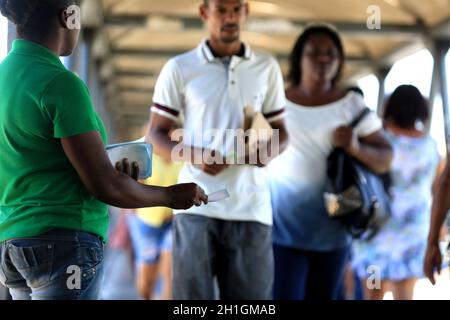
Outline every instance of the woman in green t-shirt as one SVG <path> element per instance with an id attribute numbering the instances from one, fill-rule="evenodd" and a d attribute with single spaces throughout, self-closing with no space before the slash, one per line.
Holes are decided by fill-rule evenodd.
<path id="1" fill-rule="evenodd" d="M 136 182 L 139 168 L 125 159 L 115 169 L 111 164 L 105 150 L 107 138 L 102 121 L 95 112 L 86 86 L 79 78 L 63 66 L 58 57 L 70 55 L 77 43 L 80 34 L 77 0 L 0 0 L 0 12 L 17 26 L 18 37 L 10 53 L 0 65 L 0 147 L 2 154 L 0 161 L 0 280 L 9 290 L 14 299 L 93 299 L 97 298 L 104 245 L 108 224 L 107 204 L 123 208 L 136 208 L 162 206 L 178 209 L 185 209 L 207 202 L 207 197 L 202 189 L 193 183 L 166 187 L 147 186 Z"/>

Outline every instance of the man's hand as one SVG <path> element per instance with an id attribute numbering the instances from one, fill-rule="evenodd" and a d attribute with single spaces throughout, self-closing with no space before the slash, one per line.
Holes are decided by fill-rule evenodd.
<path id="1" fill-rule="evenodd" d="M 190 183 L 186 184 L 180 184 L 171 186 L 166 188 L 166 192 L 168 200 L 168 207 L 181 210 L 190 208 L 194 205 L 198 207 L 202 205 L 202 203 L 207 204 L 208 202 L 208 198 L 203 189 L 194 183 Z"/>
<path id="2" fill-rule="evenodd" d="M 245 163 L 259 167 L 264 167 L 268 165 L 272 160 L 278 156 L 288 147 L 289 139 L 285 124 L 283 119 L 270 122 L 273 131 L 271 139 L 258 141 L 256 146 L 256 150 L 251 154 L 246 151 L 245 159 Z"/>
<path id="3" fill-rule="evenodd" d="M 252 154 L 247 154 L 245 159 L 245 163 L 247 164 L 256 166 L 260 168 L 266 167 L 272 159 L 273 159 L 279 154 L 272 154 L 272 141 L 270 140 L 271 141 L 266 141 L 258 142 L 256 149 Z"/>
<path id="4" fill-rule="evenodd" d="M 357 137 L 354 133 L 353 128 L 349 126 L 341 126 L 336 129 L 333 134 L 333 142 L 334 146 L 338 148 L 342 148 L 347 151 L 355 150 L 359 150 L 358 149 L 360 145 L 359 141 Z"/>
<path id="5" fill-rule="evenodd" d="M 437 273 L 440 274 L 442 262 L 442 258 L 439 246 L 437 242 L 435 243 L 429 243 L 427 247 L 426 253 L 424 261 L 424 272 L 426 276 L 434 286 L 436 282 L 434 275 L 435 270 L 437 270 Z"/>
<path id="6" fill-rule="evenodd" d="M 201 151 L 197 149 L 197 150 L 193 152 L 201 152 L 202 163 L 197 165 L 202 171 L 212 176 L 216 176 L 228 168 L 230 166 L 226 163 L 226 159 L 218 152 L 213 150 L 206 149 L 202 149 Z"/>
<path id="7" fill-rule="evenodd" d="M 126 157 L 120 161 L 116 162 L 115 166 L 116 170 L 126 175 L 130 176 L 133 180 L 137 181 L 139 176 L 139 166 L 137 162 L 132 162 L 131 167 L 129 161 Z"/>

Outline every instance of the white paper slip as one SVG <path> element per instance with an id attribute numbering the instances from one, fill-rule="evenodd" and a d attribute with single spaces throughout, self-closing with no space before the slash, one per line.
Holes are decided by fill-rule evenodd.
<path id="1" fill-rule="evenodd" d="M 225 199 L 230 197 L 230 196 L 229 192 L 225 189 L 224 190 L 218 191 L 213 193 L 209 195 L 208 196 L 208 202 L 217 202 Z"/>

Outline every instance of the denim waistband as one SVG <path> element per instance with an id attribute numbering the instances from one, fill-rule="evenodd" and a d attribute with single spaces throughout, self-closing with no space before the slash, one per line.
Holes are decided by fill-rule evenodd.
<path id="1" fill-rule="evenodd" d="M 62 241 L 74 241 L 79 242 L 77 241 L 97 243 L 100 242 L 103 246 L 103 239 L 99 235 L 92 233 L 83 231 L 66 229 L 59 228 L 55 228 L 48 231 L 44 233 L 39 235 L 21 238 L 8 239 L 5 243 L 11 242 L 12 241 L 24 239 L 29 240 L 34 239 L 39 240 Z"/>

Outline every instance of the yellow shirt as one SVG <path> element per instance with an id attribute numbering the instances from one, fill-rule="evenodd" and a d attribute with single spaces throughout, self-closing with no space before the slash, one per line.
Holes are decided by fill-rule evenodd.
<path id="1" fill-rule="evenodd" d="M 153 153 L 152 166 L 152 176 L 143 182 L 146 183 L 144 184 L 164 187 L 173 185 L 177 183 L 179 173 L 182 167 L 182 163 L 174 163 L 166 161 L 157 155 Z M 136 211 L 139 218 L 152 227 L 159 227 L 172 217 L 172 209 L 164 207 L 153 207 L 151 208 L 145 208 L 137 209 Z"/>

